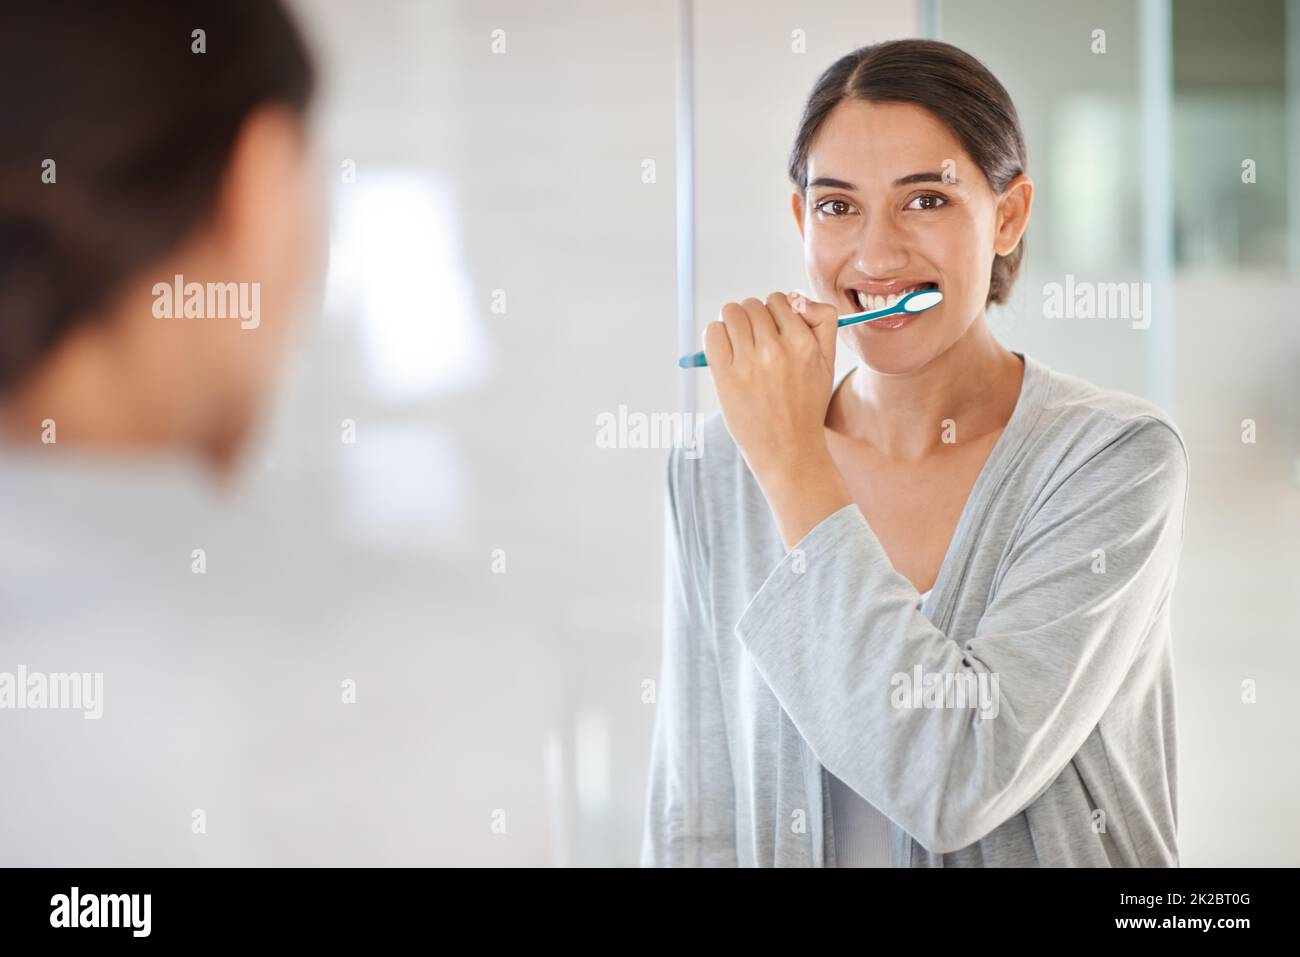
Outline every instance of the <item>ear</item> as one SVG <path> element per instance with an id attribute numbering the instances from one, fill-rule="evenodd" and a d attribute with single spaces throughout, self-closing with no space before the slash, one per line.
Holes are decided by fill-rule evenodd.
<path id="1" fill-rule="evenodd" d="M 301 173 L 300 163 L 304 146 L 303 119 L 292 110 L 281 106 L 268 105 L 256 109 L 245 118 L 235 138 L 223 174 L 214 216 L 215 236 L 235 265 L 270 262 L 282 241 L 282 233 L 292 221 L 294 186 Z"/>
<path id="2" fill-rule="evenodd" d="M 791 205 L 792 203 L 792 211 L 800 234 L 801 240 L 804 236 L 804 205 L 802 193 L 796 190 L 792 194 Z"/>
<path id="3" fill-rule="evenodd" d="M 1032 180 L 1024 173 L 1013 179 L 1002 193 L 997 205 L 997 221 L 994 238 L 994 250 L 999 255 L 1007 255 L 1015 249 L 1026 229 L 1032 204 L 1033 190 Z"/>

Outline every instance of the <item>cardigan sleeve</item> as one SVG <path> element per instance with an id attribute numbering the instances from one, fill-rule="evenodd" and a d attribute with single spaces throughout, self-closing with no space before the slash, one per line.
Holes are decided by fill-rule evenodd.
<path id="1" fill-rule="evenodd" d="M 933 853 L 949 853 L 971 845 L 1020 812 L 1052 784 L 1099 722 L 1172 590 L 1181 543 L 1188 484 L 1188 459 L 1181 437 L 1157 417 L 1134 418 L 1045 494 L 1015 540 L 972 639 L 962 647 L 921 613 L 916 589 L 892 564 L 856 504 L 825 517 L 774 569 L 739 619 L 734 632 L 819 761 Z M 920 674 L 950 676 L 951 684 L 983 682 L 989 692 L 984 707 L 924 707 L 908 688 Z"/>
<path id="2" fill-rule="evenodd" d="M 733 776 L 725 727 L 714 631 L 710 628 L 697 572 L 702 559 L 694 510 L 699 504 L 689 488 L 698 460 L 683 461 L 681 450 L 674 448 L 669 456 L 666 498 L 663 647 L 651 751 L 645 822 L 640 860 L 642 867 L 675 866 L 737 866 Z"/>

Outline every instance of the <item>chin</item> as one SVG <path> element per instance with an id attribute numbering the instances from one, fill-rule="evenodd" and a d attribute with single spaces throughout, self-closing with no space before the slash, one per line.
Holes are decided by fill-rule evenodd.
<path id="1" fill-rule="evenodd" d="M 857 363 L 880 375 L 906 375 L 919 370 L 929 363 L 933 356 L 932 349 L 925 337 L 893 333 L 867 335 L 866 331 L 852 332 L 846 331 L 841 334 L 839 346 L 856 359 Z"/>

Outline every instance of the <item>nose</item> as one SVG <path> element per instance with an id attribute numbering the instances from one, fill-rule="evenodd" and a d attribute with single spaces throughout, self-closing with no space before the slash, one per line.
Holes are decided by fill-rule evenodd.
<path id="1" fill-rule="evenodd" d="M 864 217 L 856 249 L 855 267 L 865 275 L 873 277 L 888 277 L 902 270 L 907 261 L 903 232 L 891 216 L 878 214 Z"/>

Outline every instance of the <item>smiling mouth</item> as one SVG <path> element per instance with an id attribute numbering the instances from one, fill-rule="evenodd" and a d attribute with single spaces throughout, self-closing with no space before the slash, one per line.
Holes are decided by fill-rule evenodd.
<path id="1" fill-rule="evenodd" d="M 856 304 L 861 311 L 866 312 L 879 311 L 894 307 L 901 299 L 914 292 L 926 289 L 938 289 L 938 284 L 931 282 L 926 282 L 909 286 L 887 295 L 872 295 L 856 289 L 848 289 L 850 300 Z"/>

